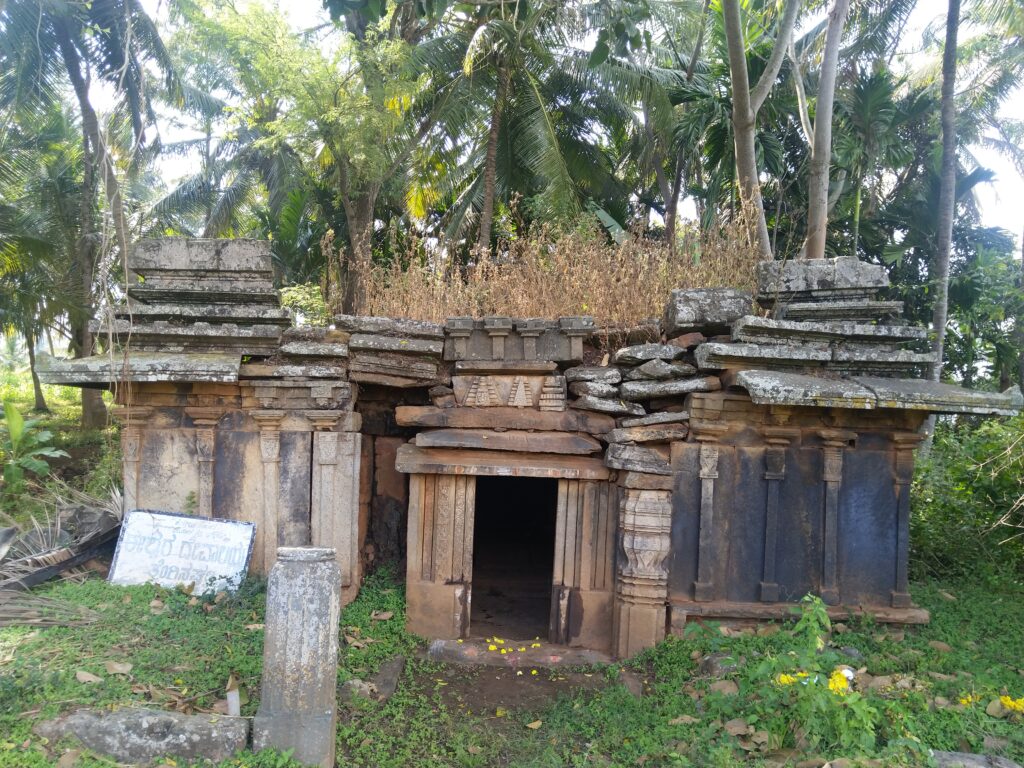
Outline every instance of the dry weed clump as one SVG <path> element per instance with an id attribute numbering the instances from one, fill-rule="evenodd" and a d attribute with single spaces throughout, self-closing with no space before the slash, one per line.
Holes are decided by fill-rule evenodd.
<path id="1" fill-rule="evenodd" d="M 750 290 L 753 286 L 756 256 L 737 225 L 717 235 L 681 237 L 673 255 L 665 245 L 632 237 L 621 245 L 608 245 L 599 235 L 576 232 L 553 239 L 542 236 L 510 242 L 499 256 L 483 258 L 469 267 L 415 263 L 405 268 L 394 266 L 374 270 L 366 282 L 365 305 L 358 310 L 363 314 L 409 318 L 439 322 L 453 316 L 553 317 L 592 314 L 600 327 L 630 327 L 661 316 L 671 289 L 728 286 Z"/>

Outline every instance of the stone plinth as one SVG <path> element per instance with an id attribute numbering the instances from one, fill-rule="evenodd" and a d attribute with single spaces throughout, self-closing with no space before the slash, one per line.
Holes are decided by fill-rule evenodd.
<path id="1" fill-rule="evenodd" d="M 253 749 L 273 748 L 293 751 L 293 758 L 304 765 L 333 768 L 335 752 L 336 698 L 341 581 L 334 548 L 279 548 L 277 561 L 270 573 L 267 597 L 265 646 L 260 707 L 253 724 Z"/>

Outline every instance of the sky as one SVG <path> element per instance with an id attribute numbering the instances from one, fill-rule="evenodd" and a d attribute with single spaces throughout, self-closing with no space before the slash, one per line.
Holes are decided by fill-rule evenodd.
<path id="1" fill-rule="evenodd" d="M 976 192 L 983 225 L 1004 228 L 1013 235 L 1019 246 L 1024 232 L 1024 180 L 1008 160 L 993 150 L 976 146 L 972 152 L 981 165 L 995 172 L 995 179 L 990 183 L 980 185 Z M 925 66 L 930 57 L 924 56 L 922 50 L 927 33 L 943 35 L 947 5 L 947 0 L 918 0 L 904 36 L 904 46 L 900 57 L 905 68 L 909 71 Z M 279 4 L 296 29 L 308 29 L 327 21 L 328 17 L 320 0 L 290 0 Z M 1024 85 L 1005 101 L 1000 114 L 1007 118 L 1024 120 Z M 179 158 L 172 158 L 162 164 L 168 186 L 189 172 L 188 163 Z M 166 0 L 142 0 L 142 4 L 151 15 L 159 19 L 166 19 Z M 160 127 L 165 141 L 180 139 L 180 135 L 169 135 L 169 127 Z M 685 217 L 689 210 L 692 217 L 692 205 L 683 204 L 681 214 Z M 960 42 L 970 35 L 970 30 L 964 30 Z"/>

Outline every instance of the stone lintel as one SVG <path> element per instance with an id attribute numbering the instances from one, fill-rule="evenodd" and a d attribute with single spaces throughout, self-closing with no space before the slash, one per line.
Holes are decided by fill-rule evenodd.
<path id="1" fill-rule="evenodd" d="M 133 352 L 117 352 L 111 355 L 95 355 L 90 357 L 73 359 L 57 359 L 41 353 L 37 358 L 37 372 L 44 383 L 87 387 L 94 386 L 106 388 L 117 382 L 168 382 L 183 383 L 198 382 L 237 383 L 241 359 L 240 353 L 195 352 L 191 353 Z"/>
<path id="2" fill-rule="evenodd" d="M 842 342 L 849 341 L 878 342 L 896 342 L 919 341 L 927 338 L 927 328 L 907 325 L 878 325 L 836 320 L 806 322 L 791 320 L 777 320 L 747 315 L 737 320 L 732 326 L 732 336 L 734 340 L 743 342 L 780 341 Z"/>
<path id="3" fill-rule="evenodd" d="M 921 379 L 895 379 L 857 376 L 852 380 L 872 391 L 877 399 L 878 407 L 912 410 L 922 410 L 940 413 L 963 413 L 1008 416 L 1014 415 L 1024 408 L 1024 397 L 1018 387 L 1012 387 L 1000 394 L 966 389 L 959 386 Z"/>
<path id="4" fill-rule="evenodd" d="M 874 409 L 876 401 L 874 393 L 853 381 L 842 379 L 834 379 L 787 372 L 759 370 L 741 370 L 730 374 L 736 386 L 746 389 L 755 405 L 790 405 L 863 409 Z"/>
<path id="5" fill-rule="evenodd" d="M 609 470 L 599 458 L 546 454 L 532 454 L 475 450 L 422 448 L 409 444 L 399 446 L 396 461 L 396 469 L 402 473 L 558 478 L 588 480 L 606 480 L 609 476 Z"/>

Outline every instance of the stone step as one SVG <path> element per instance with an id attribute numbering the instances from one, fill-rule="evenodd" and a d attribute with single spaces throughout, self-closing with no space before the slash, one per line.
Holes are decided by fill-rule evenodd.
<path id="1" fill-rule="evenodd" d="M 804 322 L 789 320 L 775 320 L 748 315 L 737 320 L 732 326 L 732 338 L 737 341 L 746 342 L 786 343 L 799 342 L 872 342 L 895 343 L 923 340 L 927 338 L 927 329 L 914 326 L 880 325 L 864 324 L 845 321 L 817 322 Z"/>
<path id="2" fill-rule="evenodd" d="M 875 373 L 883 375 L 912 375 L 932 362 L 932 353 L 916 353 L 904 350 L 835 347 L 835 349 L 808 344 L 799 345 L 783 344 L 727 343 L 711 342 L 698 347 L 695 354 L 698 367 L 702 370 L 712 370 L 755 368 L 808 369 L 819 368 L 839 372 L 862 373 Z"/>
<path id="3" fill-rule="evenodd" d="M 798 321 L 805 320 L 831 320 L 866 321 L 896 319 L 901 317 L 904 307 L 902 301 L 879 301 L 867 299 L 819 302 L 796 302 L 779 306 L 781 319 Z"/>

